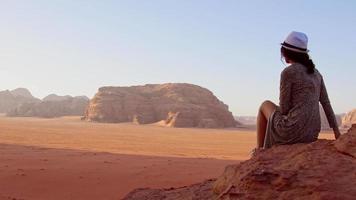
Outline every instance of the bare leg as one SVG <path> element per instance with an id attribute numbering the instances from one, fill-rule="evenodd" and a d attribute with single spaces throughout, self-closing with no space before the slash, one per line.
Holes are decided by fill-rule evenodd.
<path id="1" fill-rule="evenodd" d="M 272 102 L 270 101 L 264 101 L 261 105 L 258 112 L 257 121 L 257 148 L 259 148 L 263 147 L 264 143 L 265 136 L 267 125 L 268 120 L 271 114 L 273 113 L 277 106 Z"/>

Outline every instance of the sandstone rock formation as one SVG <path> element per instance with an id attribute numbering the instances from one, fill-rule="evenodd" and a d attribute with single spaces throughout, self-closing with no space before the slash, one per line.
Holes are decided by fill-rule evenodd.
<path id="1" fill-rule="evenodd" d="M 163 199 L 167 200 L 180 199 L 221 199 L 226 200 L 237 199 L 241 200 L 254 199 L 336 199 L 351 200 L 355 199 L 356 193 L 356 188 L 354 187 L 356 183 L 356 124 L 348 132 L 335 141 L 331 140 L 319 140 L 310 144 L 300 144 L 276 146 L 270 149 L 260 152 L 252 158 L 239 164 L 226 167 L 224 172 L 217 180 L 210 180 L 190 186 L 180 188 L 162 189 L 137 189 L 128 194 L 124 199 L 127 200 L 144 200 Z"/>
<path id="2" fill-rule="evenodd" d="M 342 127 L 346 127 L 347 128 L 351 126 L 352 124 L 356 124 L 356 109 L 354 109 L 352 110 L 343 116 L 342 121 Z"/>
<path id="3" fill-rule="evenodd" d="M 70 99 L 73 97 L 69 95 L 61 96 L 55 94 L 51 94 L 47 96 L 42 99 L 42 101 L 61 101 L 65 100 Z"/>
<path id="4" fill-rule="evenodd" d="M 53 96 L 43 101 L 36 102 L 24 103 L 13 109 L 7 112 L 7 116 L 14 117 L 18 116 L 25 117 L 38 117 L 49 118 L 65 116 L 83 116 L 86 108 L 89 103 L 89 98 L 81 96 L 79 97 L 63 96 L 65 97 L 57 96 L 59 98 L 51 98 L 55 96 L 51 95 Z"/>
<path id="5" fill-rule="evenodd" d="M 231 112 L 228 111 L 228 106 L 223 103 L 208 90 L 204 88 L 195 85 L 182 83 L 169 83 L 165 84 L 150 84 L 142 86 L 120 87 L 102 87 L 91 101 L 86 111 L 85 119 L 89 121 L 106 122 L 118 123 L 121 122 L 134 122 L 140 124 L 146 124 L 159 122 L 163 125 L 173 127 L 194 127 L 213 128 L 234 127 L 236 123 Z"/>
<path id="6" fill-rule="evenodd" d="M 24 88 L 18 88 L 13 90 L 12 89 L 11 94 L 15 97 L 22 97 L 31 99 L 35 98 L 28 89 Z"/>
<path id="7" fill-rule="evenodd" d="M 32 103 L 39 102 L 40 100 L 36 98 L 34 98 L 30 92 L 27 89 L 23 88 L 18 88 L 14 90 L 9 91 L 11 90 L 0 91 L 0 113 L 5 113 L 15 108 L 24 103 Z"/>

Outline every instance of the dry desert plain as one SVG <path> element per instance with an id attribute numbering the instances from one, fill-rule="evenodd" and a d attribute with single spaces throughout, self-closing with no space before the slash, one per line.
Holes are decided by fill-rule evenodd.
<path id="1" fill-rule="evenodd" d="M 47 199 L 119 199 L 133 189 L 140 187 L 150 187 L 155 188 L 184 186 L 219 176 L 226 165 L 239 162 L 249 158 L 249 151 L 255 146 L 255 134 L 253 130 L 243 129 L 221 129 L 169 128 L 152 125 L 137 125 L 128 123 L 116 124 L 108 124 L 94 123 L 81 121 L 79 117 L 67 117 L 52 119 L 26 118 L 9 118 L 0 116 L 0 199 L 12 199 L 36 200 Z M 319 138 L 333 139 L 333 135 L 329 133 L 322 133 Z"/>

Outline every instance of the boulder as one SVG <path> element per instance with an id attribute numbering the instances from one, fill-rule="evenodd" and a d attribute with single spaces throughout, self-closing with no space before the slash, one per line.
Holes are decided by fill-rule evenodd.
<path id="1" fill-rule="evenodd" d="M 234 127 L 236 123 L 231 113 L 226 105 L 216 97 L 213 93 L 206 89 L 196 85 L 181 83 L 169 83 L 165 84 L 150 84 L 141 86 L 121 87 L 101 87 L 98 92 L 91 101 L 86 111 L 84 119 L 89 121 L 117 123 L 124 122 L 133 122 L 139 124 L 143 124 L 158 123 L 165 126 L 174 127 L 191 127 L 214 128 Z"/>
<path id="2" fill-rule="evenodd" d="M 250 159 L 239 164 L 227 166 L 223 174 L 215 180 L 210 180 L 190 186 L 180 188 L 160 189 L 137 189 L 129 193 L 124 199 L 127 200 L 144 200 L 163 199 L 167 200 L 180 199 L 237 199 L 241 200 L 254 199 L 336 199 L 351 200 L 355 199 L 356 193 L 356 189 L 354 186 L 356 183 L 356 125 L 346 133 L 342 135 L 338 140 L 321 140 L 308 144 L 299 144 L 275 146 L 270 149 L 264 150 L 260 152 L 255 156 Z"/>

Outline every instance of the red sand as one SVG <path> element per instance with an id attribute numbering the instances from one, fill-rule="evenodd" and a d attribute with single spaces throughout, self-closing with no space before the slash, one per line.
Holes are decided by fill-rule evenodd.
<path id="1" fill-rule="evenodd" d="M 248 158 L 248 153 L 255 143 L 255 131 L 243 130 L 193 129 L 165 128 L 147 125 L 117 124 L 103 124 L 83 122 L 77 117 L 55 119 L 11 118 L 0 117 L 0 199 L 119 199 L 133 189 L 139 187 L 151 187 L 155 188 L 168 187 L 178 187 L 202 181 L 206 179 L 216 177 L 221 174 L 225 166 Z M 332 138 L 331 134 L 323 134 L 322 138 Z"/>
<path id="2" fill-rule="evenodd" d="M 233 161 L 223 161 L 211 159 L 174 158 L 166 157 L 140 156 L 70 150 L 54 149 L 24 146 L 10 145 L 0 145 L 1 156 L 0 159 L 0 199 L 114 199 L 118 199 L 123 196 L 131 190 L 138 187 L 164 187 L 171 186 L 173 187 L 182 186 L 218 176 L 223 171 L 225 164 L 237 163 Z"/>

